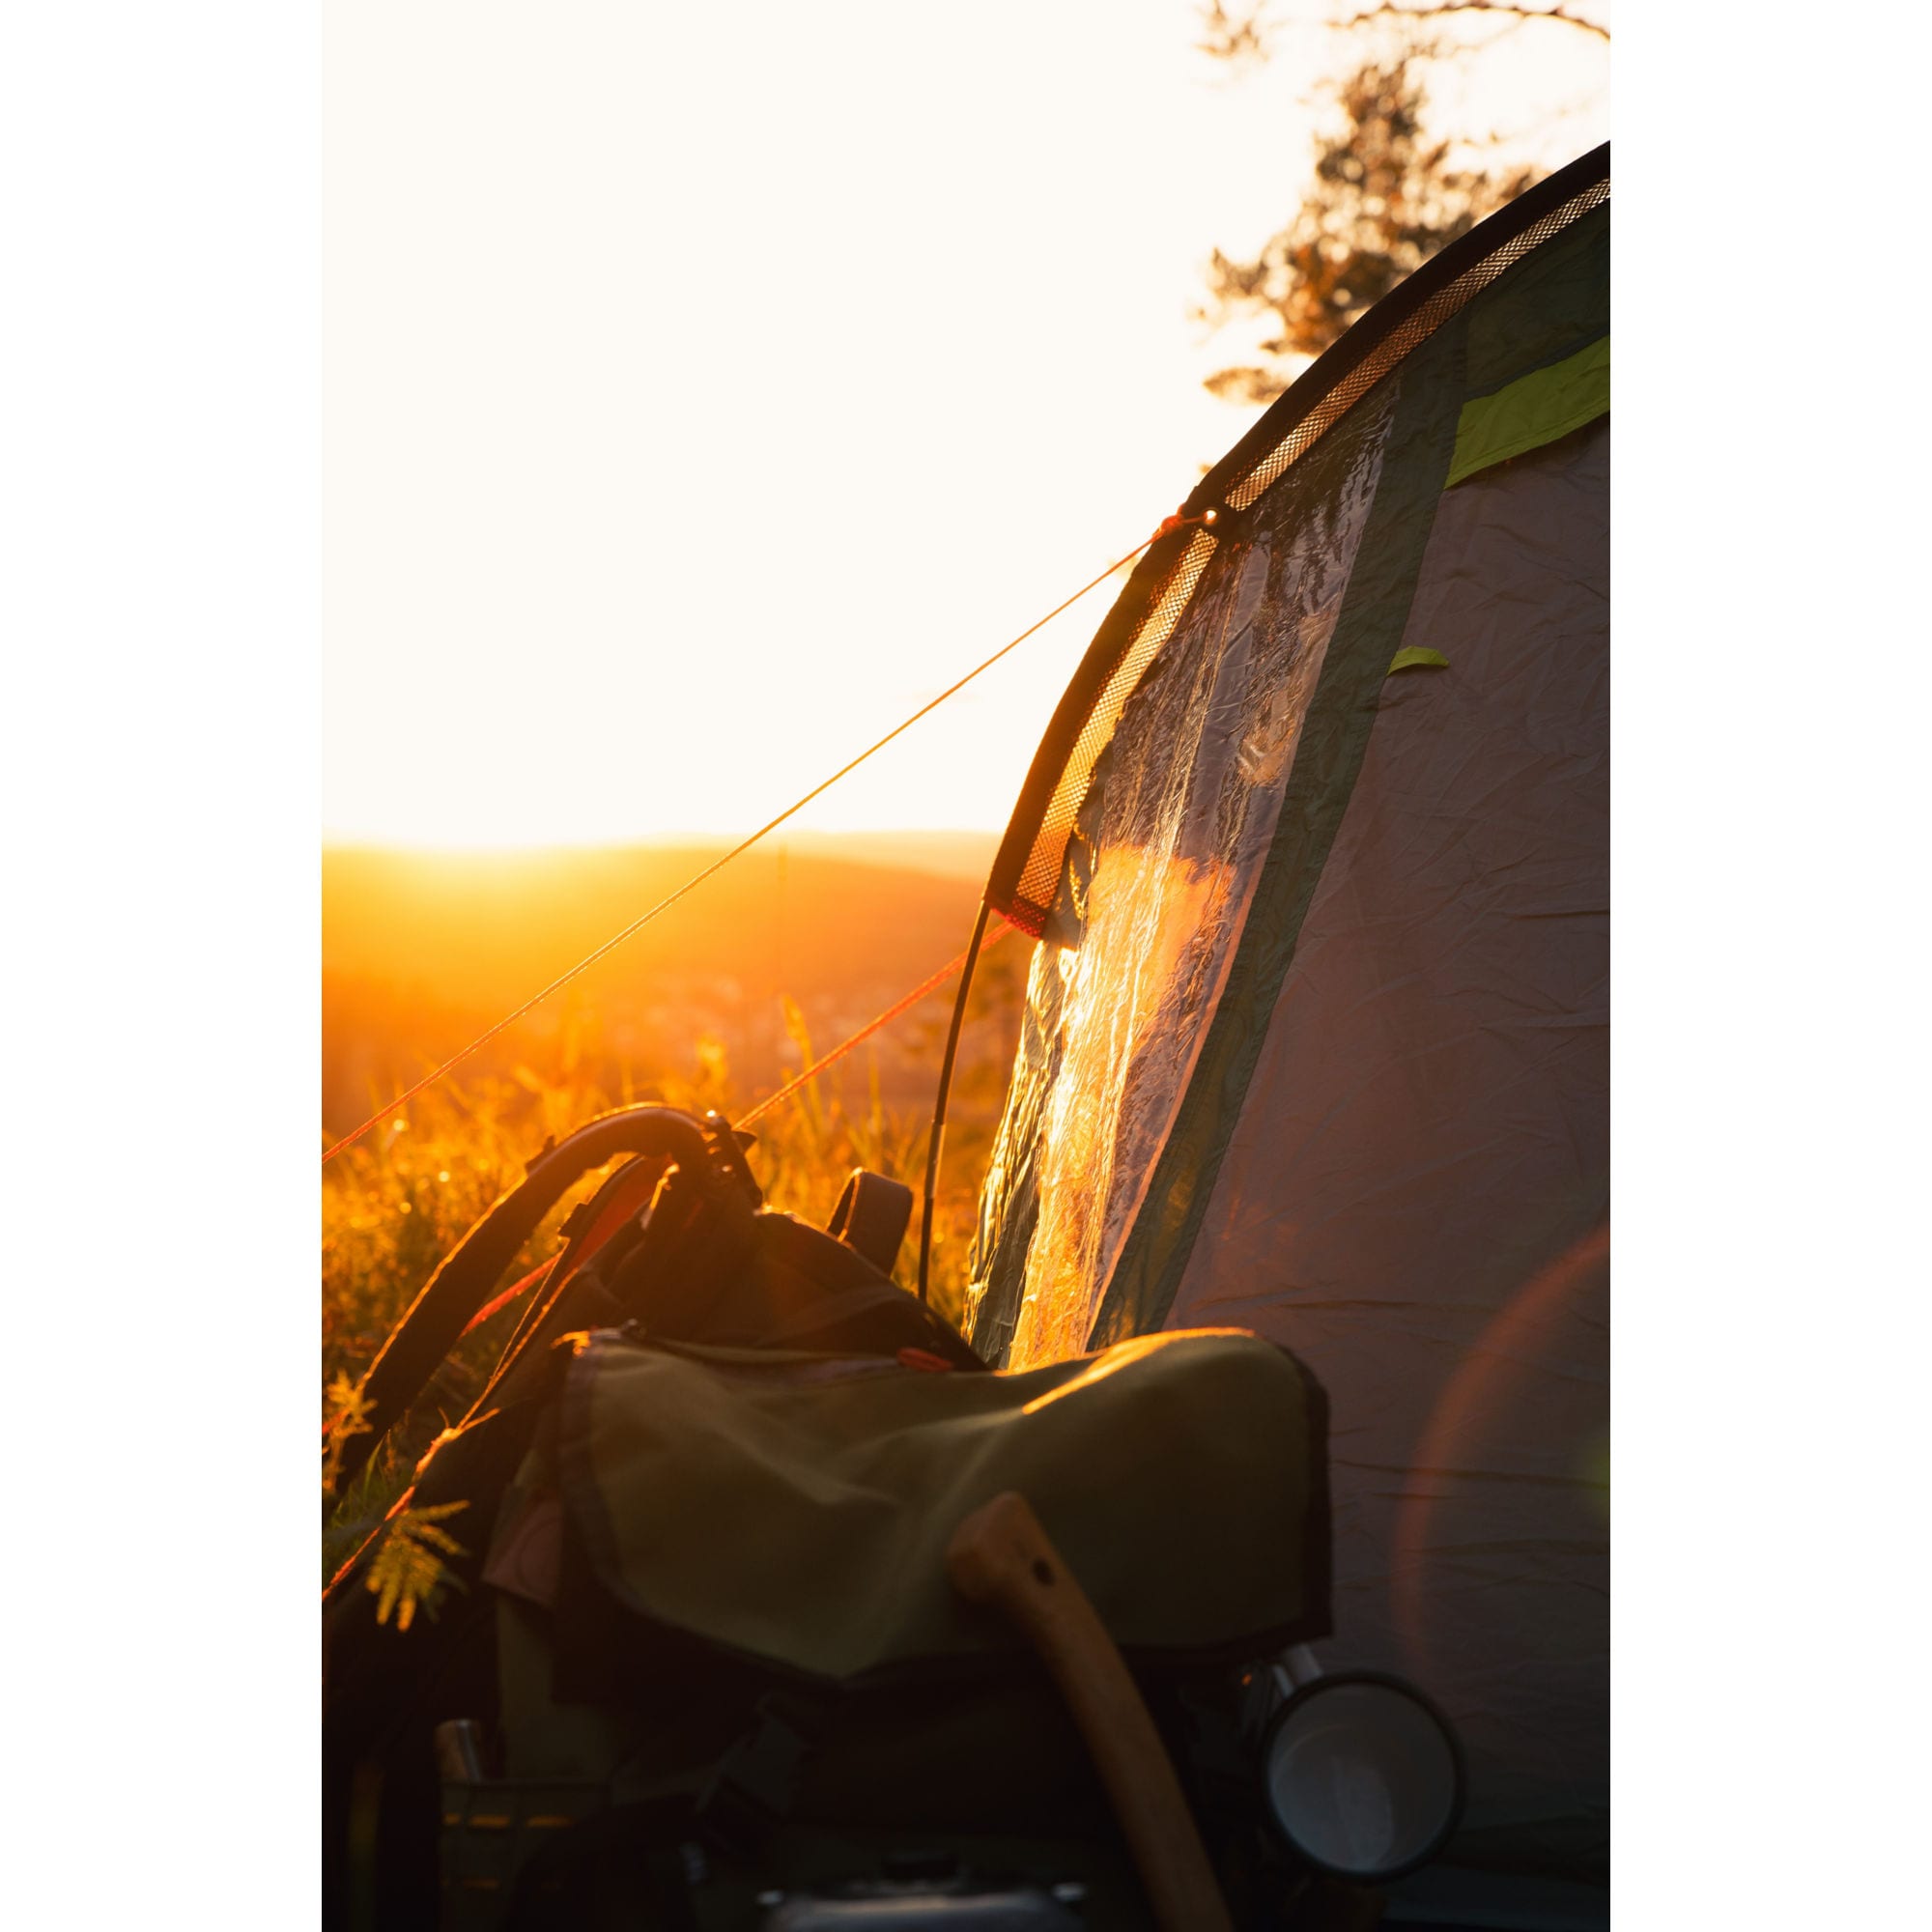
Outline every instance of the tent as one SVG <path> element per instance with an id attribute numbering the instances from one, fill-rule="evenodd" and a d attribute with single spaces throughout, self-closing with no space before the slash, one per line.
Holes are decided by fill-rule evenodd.
<path id="1" fill-rule="evenodd" d="M 1426 1689 L 1457 1725 L 1468 1757 L 1468 1808 L 1443 1860 L 1397 1888 L 1390 1921 L 1587 1927 L 1607 1917 L 1607 883 L 1608 148 L 1543 182 L 1426 265 L 1339 341 L 1207 476 L 1111 610 L 1052 721 L 995 864 L 987 903 L 1035 935 L 1022 1037 L 981 1201 L 968 1309 L 974 1344 L 1007 1365 L 1029 1365 L 1155 1330 L 1239 1324 L 1292 1347 L 1331 1399 L 1335 1630 L 1326 1663 L 1398 1670 Z"/>

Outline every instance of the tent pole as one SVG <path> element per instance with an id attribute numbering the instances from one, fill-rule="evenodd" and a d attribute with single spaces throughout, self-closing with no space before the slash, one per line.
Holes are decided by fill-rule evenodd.
<path id="1" fill-rule="evenodd" d="M 928 1279 L 936 1193 L 950 1087 L 977 960 L 988 922 L 990 907 L 982 898 L 968 946 L 943 1055 L 929 1140 L 923 1188 L 918 1272 L 918 1294 L 923 1304 L 929 1300 Z"/>

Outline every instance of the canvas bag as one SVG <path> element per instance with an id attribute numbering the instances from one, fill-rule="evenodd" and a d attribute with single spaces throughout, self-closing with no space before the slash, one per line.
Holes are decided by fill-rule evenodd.
<path id="1" fill-rule="evenodd" d="M 1318 1388 L 1293 1356 L 1239 1330 L 1139 1338 L 1090 1357 L 1017 1374 L 929 1373 L 890 1358 L 852 1358 L 665 1343 L 605 1330 L 574 1341 L 553 1447 L 536 1451 L 519 1479 L 517 1502 L 543 1494 L 567 1513 L 600 1586 L 631 1614 L 810 1681 L 850 1683 L 893 1673 L 980 1666 L 1011 1651 L 1009 1635 L 953 1595 L 944 1575 L 944 1546 L 964 1517 L 1009 1489 L 1026 1495 L 1120 1645 L 1132 1657 L 1204 1660 L 1260 1653 L 1308 1636 L 1325 1613 L 1324 1423 Z M 514 1501 L 497 1535 L 506 1550 L 517 1539 Z"/>
<path id="2" fill-rule="evenodd" d="M 504 1501 L 482 1578 L 496 1593 L 502 1759 L 488 1782 L 443 1789 L 445 1924 L 552 1923 L 531 1874 L 564 1874 L 549 1912 L 565 1918 L 585 1861 L 619 1852 L 627 1869 L 591 1887 L 630 1884 L 641 1910 L 668 1885 L 694 1924 L 729 1923 L 765 1888 L 825 1881 L 941 1843 L 979 1866 L 1081 1882 L 1119 1924 L 1141 1922 L 1129 1857 L 1057 1695 L 1008 1629 L 952 1593 L 943 1547 L 961 1518 L 1007 1489 L 1024 1492 L 1166 1718 L 1190 1681 L 1230 1682 L 1228 1665 L 1327 1632 L 1325 1417 L 1321 1390 L 1288 1352 L 1236 1330 L 1162 1336 L 1022 1375 L 939 1373 L 896 1360 L 677 1345 L 608 1330 L 569 1339 L 557 1395 Z M 677 1851 L 698 1859 L 703 1883 L 685 1888 Z"/>

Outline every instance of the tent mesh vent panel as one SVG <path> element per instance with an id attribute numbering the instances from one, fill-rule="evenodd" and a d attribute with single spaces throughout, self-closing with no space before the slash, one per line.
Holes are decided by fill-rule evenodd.
<path id="1" fill-rule="evenodd" d="M 1094 766 L 1115 731 L 1121 712 L 1157 651 L 1168 641 L 1218 546 L 1215 537 L 1197 529 L 1147 620 L 1139 628 L 1094 702 L 1050 800 L 1018 886 L 1016 902 L 1029 914 L 1025 920 L 1009 914 L 1037 937 L 1056 892 L 1062 858 Z"/>
<path id="2" fill-rule="evenodd" d="M 1243 513 L 1438 328 L 1511 268 L 1611 197 L 1606 148 L 1569 168 L 1483 224 L 1409 279 L 1421 299 L 1406 309 L 1400 289 L 1340 340 L 1209 474 L 1189 503 L 1194 509 L 1222 503 Z M 1040 747 L 993 867 L 986 902 L 1035 937 L 1042 932 L 1056 891 L 1068 838 L 1094 764 L 1112 736 L 1122 709 L 1159 650 L 1173 634 L 1215 550 L 1215 539 L 1196 529 L 1182 550 L 1175 536 L 1151 551 L 1101 626 Z M 1562 198 L 1526 219 L 1553 191 Z M 1269 436 L 1277 417 L 1290 426 Z"/>

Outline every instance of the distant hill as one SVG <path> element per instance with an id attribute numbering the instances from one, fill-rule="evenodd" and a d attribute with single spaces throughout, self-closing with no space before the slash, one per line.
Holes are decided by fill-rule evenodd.
<path id="1" fill-rule="evenodd" d="M 780 996 L 796 1000 L 821 1051 L 857 1028 L 964 948 L 995 839 L 988 834 L 811 836 L 753 848 L 659 917 L 525 1022 L 489 1057 L 500 1069 L 553 1046 L 568 1022 L 601 1053 L 646 1079 L 655 1068 L 689 1069 L 700 1036 L 722 1038 L 747 1090 L 772 1084 L 787 1052 Z M 649 847 L 440 855 L 357 846 L 327 849 L 322 856 L 325 1118 L 339 1127 L 365 1111 L 371 1095 L 420 1071 L 543 986 L 696 873 L 724 847 Z M 907 1016 L 881 1044 L 880 1073 L 890 1098 L 927 1090 L 931 1017 Z M 939 864 L 928 870 L 886 862 L 916 851 Z"/>
<path id="2" fill-rule="evenodd" d="M 337 848 L 323 855 L 324 966 L 330 970 L 378 973 L 456 999 L 513 1005 L 703 869 L 723 849 L 639 847 L 487 854 L 424 854 L 370 848 Z M 619 963 L 622 978 L 730 978 L 746 990 L 821 993 L 852 982 L 917 979 L 964 945 L 983 873 L 927 871 L 767 845 L 744 854 L 623 946 Z"/>
<path id="3" fill-rule="evenodd" d="M 999 834 L 972 831 L 898 831 L 874 833 L 804 833 L 781 835 L 793 852 L 967 879 L 977 887 L 984 884 L 999 842 Z"/>

